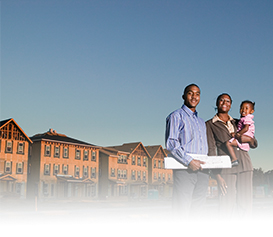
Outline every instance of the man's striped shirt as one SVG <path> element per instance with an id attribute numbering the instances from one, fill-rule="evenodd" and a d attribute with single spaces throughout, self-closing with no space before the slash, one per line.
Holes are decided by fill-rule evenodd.
<path id="1" fill-rule="evenodd" d="M 167 117 L 166 122 L 166 131 L 165 135 L 166 149 L 171 152 L 172 156 L 178 161 L 183 164 L 187 166 L 191 162 L 193 158 L 186 154 L 190 153 L 195 154 L 202 154 L 207 155 L 208 151 L 207 139 L 206 132 L 206 126 L 204 120 L 198 116 L 197 112 L 194 112 L 185 105 L 184 104 L 181 108 L 173 112 Z"/>

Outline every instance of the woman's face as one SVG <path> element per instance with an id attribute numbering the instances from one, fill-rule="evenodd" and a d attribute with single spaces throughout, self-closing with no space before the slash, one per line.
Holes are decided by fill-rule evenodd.
<path id="1" fill-rule="evenodd" d="M 218 111 L 218 113 L 228 113 L 231 107 L 231 102 L 232 104 L 230 97 L 227 95 L 222 95 L 219 100 L 217 107 Z"/>

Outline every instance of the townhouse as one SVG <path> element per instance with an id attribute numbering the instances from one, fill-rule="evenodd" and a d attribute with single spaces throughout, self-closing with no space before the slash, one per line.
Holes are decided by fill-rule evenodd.
<path id="1" fill-rule="evenodd" d="M 123 196 L 127 198 L 136 199 L 147 198 L 148 190 L 148 159 L 150 159 L 150 155 L 144 146 L 140 141 L 135 143 L 126 143 L 119 146 L 105 147 L 100 150 L 100 166 L 101 174 L 99 183 L 100 189 L 100 198 L 119 197 Z"/>
<path id="2" fill-rule="evenodd" d="M 149 153 L 151 157 L 148 160 L 148 178 L 149 190 L 157 190 L 158 192 L 159 198 L 168 198 L 172 197 L 173 183 L 173 171 L 169 169 L 165 169 L 164 166 L 164 157 L 168 157 L 166 152 L 161 145 L 155 145 L 153 146 L 145 146 L 146 149 Z"/>
<path id="3" fill-rule="evenodd" d="M 6 120 L 0 121 L 0 197 L 14 197 L 25 198 L 26 196 L 27 175 L 28 165 L 28 159 L 29 145 L 33 143 L 31 140 L 17 123 L 12 118 Z"/>
<path id="4" fill-rule="evenodd" d="M 26 134 L 13 119 L 0 120 L 0 197 L 11 196 L 23 198 L 56 199 L 94 199 L 99 198 L 103 199 L 108 198 L 142 199 L 149 198 L 149 190 L 155 190 L 159 193 L 159 197 L 167 197 L 171 196 L 172 191 L 172 170 L 168 170 L 164 169 L 164 157 L 167 155 L 162 146 L 144 146 L 141 142 L 125 143 L 122 145 L 107 147 L 101 147 L 69 137 L 64 134 L 61 134 L 52 129 L 46 132 L 29 137 Z"/>
<path id="5" fill-rule="evenodd" d="M 41 199 L 46 198 L 69 198 L 92 199 L 98 197 L 99 159 L 99 151 L 100 147 L 57 133 L 55 130 L 51 129 L 49 131 L 41 134 L 34 135 L 31 139 L 33 143 L 30 151 L 29 162 L 28 189 L 28 197 L 31 198 L 37 197 Z"/>

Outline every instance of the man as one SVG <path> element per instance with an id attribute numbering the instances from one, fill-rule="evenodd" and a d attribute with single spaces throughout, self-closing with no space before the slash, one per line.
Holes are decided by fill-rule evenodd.
<path id="1" fill-rule="evenodd" d="M 208 186 L 209 176 L 207 171 L 203 171 L 201 165 L 205 163 L 194 159 L 188 154 L 202 154 L 207 155 L 208 151 L 206 131 L 206 126 L 204 120 L 199 117 L 196 111 L 196 107 L 199 103 L 200 99 L 200 88 L 195 84 L 190 84 L 184 89 L 183 98 L 184 102 L 183 106 L 169 115 L 166 120 L 166 135 L 165 133 L 166 148 L 177 161 L 188 167 L 187 169 L 177 169 L 173 170 L 173 178 L 174 182 L 173 191 L 173 206 L 174 212 L 182 216 L 186 217 L 191 213 L 197 214 L 201 209 L 206 200 L 206 194 Z"/>

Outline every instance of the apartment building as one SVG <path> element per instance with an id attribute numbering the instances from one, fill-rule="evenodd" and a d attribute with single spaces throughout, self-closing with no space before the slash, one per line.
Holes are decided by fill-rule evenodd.
<path id="1" fill-rule="evenodd" d="M 31 140 L 17 123 L 12 118 L 6 120 L 0 121 L 0 197 L 8 197 L 25 198 L 26 196 L 27 173 L 28 167 L 28 158 L 29 146 L 32 142 Z"/>
<path id="2" fill-rule="evenodd" d="M 58 198 L 93 199 L 98 197 L 99 161 L 99 151 L 100 147 L 69 137 L 63 134 L 57 133 L 55 130 L 51 129 L 49 131 L 41 134 L 34 135 L 31 139 L 33 142 L 30 152 L 29 161 L 29 165 L 30 169 L 28 177 L 28 197 L 33 198 L 36 196 L 43 199 L 50 198 Z"/>
<path id="3" fill-rule="evenodd" d="M 167 198 L 172 197 L 173 183 L 173 171 L 169 169 L 165 169 L 164 166 L 164 157 L 168 157 L 166 152 L 161 145 L 156 145 L 154 146 L 145 146 L 146 150 L 147 150 L 151 157 L 148 161 L 148 179 L 149 189 L 152 190 L 157 190 L 159 195 L 159 197 Z"/>
<path id="4" fill-rule="evenodd" d="M 150 155 L 146 149 L 140 141 L 135 143 L 126 143 L 119 146 L 105 147 L 100 150 L 100 172 L 101 170 L 99 189 L 101 198 L 106 198 L 123 197 L 135 199 L 146 198 L 148 193 L 148 159 L 150 159 Z"/>

